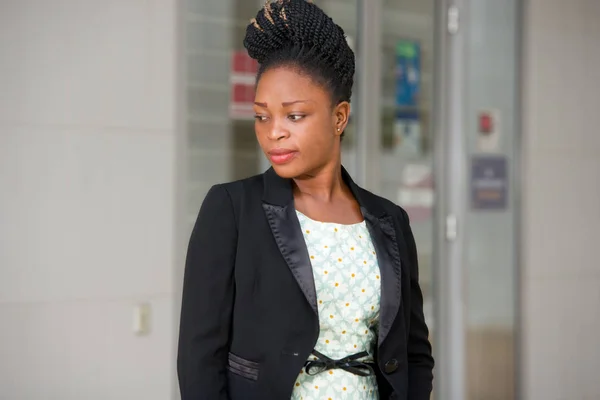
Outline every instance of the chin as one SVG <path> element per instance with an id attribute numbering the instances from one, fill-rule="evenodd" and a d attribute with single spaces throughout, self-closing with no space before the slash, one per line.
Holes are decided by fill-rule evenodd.
<path id="1" fill-rule="evenodd" d="M 278 165 L 276 164 L 271 164 L 276 174 L 280 177 L 286 179 L 292 179 L 298 177 L 303 173 L 296 167 L 291 163 L 289 164 Z"/>

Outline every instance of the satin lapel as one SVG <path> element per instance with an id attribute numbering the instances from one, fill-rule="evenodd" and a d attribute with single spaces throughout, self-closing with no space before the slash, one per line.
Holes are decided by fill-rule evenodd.
<path id="1" fill-rule="evenodd" d="M 387 336 L 398 313 L 401 301 L 401 265 L 400 256 L 396 234 L 392 217 L 388 215 L 377 218 L 373 216 L 365 209 L 361 208 L 363 214 L 365 218 L 375 249 L 381 275 L 381 292 L 379 326 L 379 345 L 383 342 Z"/>
<path id="2" fill-rule="evenodd" d="M 316 292 L 313 273 L 306 244 L 301 229 L 293 204 L 285 206 L 280 206 L 263 203 L 263 208 L 269 222 L 270 227 L 279 249 L 282 255 L 310 305 L 316 314 L 318 313 Z"/>

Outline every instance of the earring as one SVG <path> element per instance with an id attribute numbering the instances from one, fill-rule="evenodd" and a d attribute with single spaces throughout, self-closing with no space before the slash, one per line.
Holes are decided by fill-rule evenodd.
<path id="1" fill-rule="evenodd" d="M 337 129 L 338 133 L 340 130 L 339 126 Z"/>

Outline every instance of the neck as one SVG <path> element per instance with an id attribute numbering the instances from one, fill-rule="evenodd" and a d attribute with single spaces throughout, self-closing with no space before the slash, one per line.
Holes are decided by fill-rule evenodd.
<path id="1" fill-rule="evenodd" d="M 296 196 L 307 196 L 319 201 L 330 202 L 336 197 L 344 193 L 346 189 L 342 177 L 342 170 L 340 162 L 336 162 L 327 165 L 314 173 L 308 174 L 306 176 L 300 177 L 294 179 L 294 191 Z"/>

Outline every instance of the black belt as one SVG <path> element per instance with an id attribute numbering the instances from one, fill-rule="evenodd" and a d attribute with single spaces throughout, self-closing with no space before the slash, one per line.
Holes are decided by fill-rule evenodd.
<path id="1" fill-rule="evenodd" d="M 374 374 L 373 364 L 357 361 L 359 359 L 368 356 L 368 352 L 365 351 L 348 356 L 339 360 L 334 360 L 326 356 L 315 350 L 311 353 L 318 359 L 305 362 L 305 370 L 308 375 L 315 375 L 322 372 L 333 369 L 341 369 L 359 376 L 369 376 Z"/>

